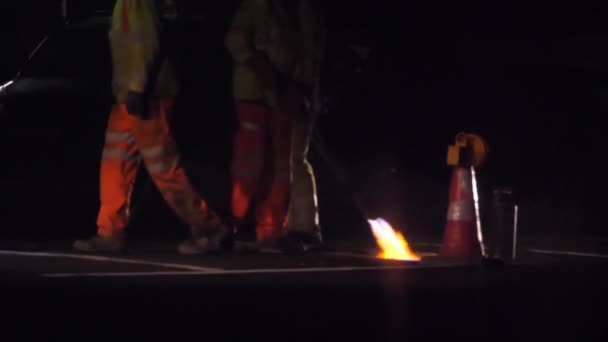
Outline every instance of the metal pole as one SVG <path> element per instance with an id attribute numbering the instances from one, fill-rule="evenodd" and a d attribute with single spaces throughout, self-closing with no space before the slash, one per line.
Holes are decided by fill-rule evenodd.
<path id="1" fill-rule="evenodd" d="M 61 5 L 61 13 L 64 24 L 67 20 L 68 15 L 67 0 L 62 0 Z"/>
<path id="2" fill-rule="evenodd" d="M 492 242 L 492 257 L 509 261 L 515 260 L 516 255 L 517 245 L 518 208 L 513 198 L 513 192 L 509 189 L 496 189 L 494 192 L 494 209 L 492 233 L 493 237 Z"/>
<path id="3" fill-rule="evenodd" d="M 518 217 L 519 209 L 518 205 L 514 205 L 514 215 L 513 234 L 513 241 L 512 258 L 515 259 L 516 257 L 517 245 L 517 241 L 518 221 Z"/>

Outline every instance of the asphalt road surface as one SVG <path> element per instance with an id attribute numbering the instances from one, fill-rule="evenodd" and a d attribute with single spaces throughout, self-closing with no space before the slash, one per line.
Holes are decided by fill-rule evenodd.
<path id="1" fill-rule="evenodd" d="M 371 252 L 329 249 L 302 255 L 284 255 L 276 253 L 187 257 L 175 255 L 173 243 L 140 243 L 127 253 L 119 255 L 94 255 L 74 253 L 66 245 L 6 244 L 0 250 L 1 301 L 3 305 L 2 333 L 18 337 L 114 339 L 118 337 L 159 338 L 176 341 L 181 339 L 220 340 L 306 340 L 310 341 L 345 340 L 390 341 L 433 340 L 437 338 L 516 341 L 569 337 L 582 341 L 601 340 L 606 331 L 604 324 L 607 282 L 604 278 L 608 256 L 598 243 L 546 248 L 543 241 L 531 241 L 520 248 L 518 261 L 507 265 L 489 265 L 474 261 L 444 259 L 436 256 L 437 242 L 413 242 L 414 247 L 423 257 L 422 262 L 404 262 L 380 260 Z"/>

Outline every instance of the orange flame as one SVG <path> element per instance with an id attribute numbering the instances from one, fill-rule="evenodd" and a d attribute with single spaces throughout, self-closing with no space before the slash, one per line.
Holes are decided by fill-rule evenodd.
<path id="1" fill-rule="evenodd" d="M 378 245 L 382 250 L 378 255 L 379 258 L 397 260 L 420 261 L 421 257 L 416 254 L 410 249 L 409 245 L 403 235 L 399 232 L 394 230 L 389 223 L 383 219 L 379 218 L 374 220 L 367 220 L 370 224 L 372 231 Z"/>

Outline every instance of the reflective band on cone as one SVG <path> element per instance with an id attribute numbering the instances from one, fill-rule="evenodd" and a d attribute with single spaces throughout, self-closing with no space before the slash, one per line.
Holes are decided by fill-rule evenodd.
<path id="1" fill-rule="evenodd" d="M 453 172 L 449 194 L 449 204 L 447 214 L 447 219 L 443 241 L 439 254 L 439 256 L 445 257 L 464 258 L 482 258 L 482 251 L 479 233 L 477 225 L 478 221 L 475 205 L 475 200 L 473 184 L 473 176 L 472 169 L 460 167 L 456 167 Z"/>

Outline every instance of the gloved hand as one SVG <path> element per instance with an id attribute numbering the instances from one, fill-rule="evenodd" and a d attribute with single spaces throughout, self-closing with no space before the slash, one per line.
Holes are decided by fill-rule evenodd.
<path id="1" fill-rule="evenodd" d="M 129 114 L 137 117 L 143 120 L 149 119 L 149 113 L 150 113 L 148 105 L 146 98 L 143 93 L 133 91 L 129 91 L 126 98 L 125 103 L 127 110 Z"/>

